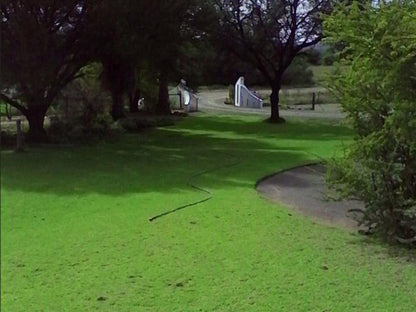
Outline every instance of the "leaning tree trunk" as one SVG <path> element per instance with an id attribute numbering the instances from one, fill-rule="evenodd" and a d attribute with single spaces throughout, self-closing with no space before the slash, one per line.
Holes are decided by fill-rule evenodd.
<path id="1" fill-rule="evenodd" d="M 123 100 L 123 94 L 118 92 L 112 92 L 112 102 L 111 114 L 114 121 L 124 117 Z"/>
<path id="2" fill-rule="evenodd" d="M 140 100 L 141 93 L 139 88 L 135 88 L 137 89 L 131 91 L 129 94 L 129 109 L 130 113 L 135 113 L 139 111 L 138 105 L 138 101 Z"/>
<path id="3" fill-rule="evenodd" d="M 140 101 L 141 91 L 139 87 L 139 70 L 132 65 L 126 68 L 126 69 L 127 91 L 129 103 L 129 112 L 132 113 L 137 113 L 139 110 L 138 103 L 139 99 Z"/>
<path id="4" fill-rule="evenodd" d="M 270 96 L 271 106 L 271 115 L 269 121 L 273 123 L 282 123 L 286 121 L 284 119 L 280 117 L 279 110 L 279 101 L 280 103 L 279 95 L 281 87 L 281 82 L 282 81 L 278 80 L 272 84 L 272 92 Z"/>
<path id="5" fill-rule="evenodd" d="M 27 109 L 24 114 L 28 121 L 29 125 L 29 130 L 26 139 L 28 142 L 37 143 L 42 143 L 47 142 L 47 134 L 44 128 L 44 121 L 47 110 L 50 105 L 42 104 L 40 105 L 30 105 Z"/>
<path id="6" fill-rule="evenodd" d="M 171 113 L 170 108 L 169 96 L 168 85 L 168 81 L 166 73 L 162 71 L 159 78 L 159 97 L 156 109 L 156 113 L 161 114 L 167 115 Z"/>

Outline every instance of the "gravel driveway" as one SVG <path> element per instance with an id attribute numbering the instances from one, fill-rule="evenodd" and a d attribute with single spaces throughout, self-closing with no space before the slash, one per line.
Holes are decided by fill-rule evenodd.
<path id="1" fill-rule="evenodd" d="M 224 100 L 228 97 L 228 89 L 219 89 L 217 90 L 205 90 L 198 93 L 199 99 L 199 110 L 208 113 L 239 113 L 254 114 L 268 116 L 270 115 L 270 107 L 265 107 L 262 109 L 245 108 L 235 107 L 232 105 L 228 105 L 224 104 Z M 342 119 L 346 116 L 341 110 L 339 104 L 323 104 L 321 105 L 316 105 L 315 110 L 311 111 L 310 106 L 302 105 L 296 106 L 296 109 L 280 109 L 280 114 L 282 117 L 295 116 L 300 117 L 317 118 L 338 119 Z"/>

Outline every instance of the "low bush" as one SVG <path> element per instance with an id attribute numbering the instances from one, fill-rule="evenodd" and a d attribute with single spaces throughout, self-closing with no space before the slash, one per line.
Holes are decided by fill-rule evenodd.
<path id="1" fill-rule="evenodd" d="M 1 131 L 0 134 L 0 144 L 2 148 L 12 148 L 16 146 L 17 135 L 14 133 L 10 133 L 6 131 Z"/>
<path id="2" fill-rule="evenodd" d="M 305 87 L 314 85 L 313 74 L 312 70 L 309 69 L 310 64 L 306 62 L 304 58 L 299 57 L 293 61 L 293 62 L 285 72 L 282 78 L 282 84 L 286 86 L 293 86 L 298 87 L 302 86 Z"/>
<path id="3" fill-rule="evenodd" d="M 234 104 L 235 96 L 235 86 L 233 85 L 229 85 L 228 89 L 229 91 L 229 100 L 231 104 Z"/>
<path id="4" fill-rule="evenodd" d="M 100 68 L 100 64 L 92 64 L 81 69 L 82 77 L 74 81 L 63 90 L 56 108 L 50 110 L 49 114 L 52 115 L 50 125 L 47 130 L 49 139 L 53 143 L 89 143 L 105 139 L 113 139 L 119 135 L 122 130 L 112 119 L 109 113 L 111 105 L 111 99 L 108 93 L 103 90 L 97 78 Z"/>
<path id="5" fill-rule="evenodd" d="M 179 117 L 169 116 L 165 116 L 149 114 L 144 114 L 138 113 L 140 114 L 131 115 L 125 118 L 119 120 L 119 124 L 122 128 L 128 132 L 138 132 L 148 128 L 167 126 L 174 125 L 174 120 Z"/>
<path id="6" fill-rule="evenodd" d="M 229 93 L 228 97 L 224 100 L 224 104 L 229 105 L 234 105 L 235 93 L 235 89 L 234 85 L 229 85 L 228 88 Z"/>
<path id="7" fill-rule="evenodd" d="M 49 139 L 52 143 L 67 144 L 69 143 L 74 144 L 83 144 L 96 142 L 105 139 L 115 139 L 122 133 L 122 129 L 117 125 L 119 124 L 113 122 L 111 116 L 107 116 L 98 118 L 92 123 L 85 124 L 81 118 L 74 118 L 68 119 L 57 117 L 51 119 L 50 125 L 47 131 Z"/>

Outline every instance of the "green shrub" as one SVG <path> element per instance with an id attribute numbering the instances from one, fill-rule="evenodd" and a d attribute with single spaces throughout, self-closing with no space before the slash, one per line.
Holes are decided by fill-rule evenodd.
<path id="1" fill-rule="evenodd" d="M 403 38 L 403 34 L 416 34 L 416 3 L 409 1 L 387 3 L 376 9 L 371 7 L 359 8 L 356 2 L 351 6 L 341 7 L 326 22 L 327 35 L 331 40 L 340 41 L 345 44 L 343 65 L 346 67 L 334 77 L 332 86 L 339 95 L 343 108 L 347 113 L 356 133 L 355 142 L 342 160 L 335 160 L 332 166 L 332 172 L 329 176 L 331 181 L 343 191 L 344 195 L 364 200 L 365 208 L 359 221 L 375 231 L 390 239 L 416 246 L 416 108 L 415 104 L 416 94 L 416 36 Z"/>
<path id="2" fill-rule="evenodd" d="M 229 88 L 229 96 L 230 102 L 234 104 L 235 94 L 235 86 L 233 85 L 229 85 L 228 90 Z"/>
<path id="3" fill-rule="evenodd" d="M 174 125 L 174 116 L 167 116 L 148 114 L 138 114 L 129 116 L 120 120 L 119 119 L 119 123 L 122 128 L 128 132 L 135 132 L 142 131 L 143 129 L 156 127 L 169 126 Z"/>
<path id="4" fill-rule="evenodd" d="M 319 50 L 315 48 L 312 47 L 305 51 L 305 56 L 308 63 L 312 65 L 320 65 L 321 63 L 321 54 Z"/>
<path id="5" fill-rule="evenodd" d="M 50 125 L 48 129 L 48 136 L 51 142 L 63 144 L 73 143 L 80 144 L 97 142 L 97 141 L 105 139 L 116 139 L 122 132 L 122 128 L 113 122 L 112 118 L 108 116 L 103 118 L 98 118 L 92 123 L 85 124 L 81 117 L 68 119 L 56 117 L 51 119 Z"/>
<path id="6" fill-rule="evenodd" d="M 224 103 L 228 105 L 234 105 L 235 93 L 235 89 L 234 85 L 229 85 L 228 89 L 229 93 L 229 96 L 225 99 Z"/>
<path id="7" fill-rule="evenodd" d="M 111 99 L 108 93 L 103 90 L 98 79 L 98 74 L 101 70 L 99 64 L 92 64 L 81 69 L 82 76 L 67 86 L 63 91 L 59 99 L 57 107 L 47 112 L 52 115 L 50 125 L 47 131 L 50 141 L 54 143 L 89 143 L 108 138 L 112 139 L 118 136 L 121 131 L 121 127 L 117 127 L 114 123 L 109 113 L 111 105 Z"/>
<path id="8" fill-rule="evenodd" d="M 11 148 L 16 147 L 16 143 L 17 137 L 16 133 L 12 133 L 5 131 L 2 130 L 0 133 L 0 143 L 2 148 Z"/>
<path id="9" fill-rule="evenodd" d="M 282 84 L 286 86 L 294 86 L 298 87 L 302 86 L 306 87 L 307 86 L 313 86 L 314 84 L 313 77 L 313 73 L 305 59 L 301 57 L 297 57 L 285 72 L 282 78 Z"/>
<path id="10" fill-rule="evenodd" d="M 324 65 L 328 66 L 333 65 L 335 60 L 335 56 L 334 52 L 330 49 L 328 49 L 323 53 L 322 58 L 322 65 Z"/>

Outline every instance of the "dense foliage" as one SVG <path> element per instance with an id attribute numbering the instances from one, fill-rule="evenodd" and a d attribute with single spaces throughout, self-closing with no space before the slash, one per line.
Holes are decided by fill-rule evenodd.
<path id="1" fill-rule="evenodd" d="M 41 142 L 47 140 L 44 122 L 47 111 L 55 104 L 60 93 L 69 83 L 79 77 L 80 69 L 94 61 L 102 63 L 103 67 L 101 78 L 104 86 L 110 91 L 113 103 L 111 113 L 114 119 L 122 118 L 125 95 L 129 98 L 130 111 L 137 111 L 137 103 L 142 94 L 155 86 L 159 89 L 155 111 L 164 114 L 170 114 L 168 87 L 169 79 L 175 79 L 181 63 L 186 63 L 187 52 L 193 44 L 204 37 L 199 24 L 207 22 L 207 15 L 202 2 L 185 0 L 177 1 L 121 1 L 47 0 L 37 1 L 25 0 L 23 1 L 3 1 L 1 8 L 1 40 L 2 50 L 1 57 L 2 69 L 0 95 L 2 100 L 20 111 L 29 120 L 29 140 Z"/>
<path id="2" fill-rule="evenodd" d="M 269 85 L 273 90 L 271 98 L 272 106 L 271 121 L 281 121 L 278 113 L 279 91 L 283 83 L 296 84 L 297 80 L 310 77 L 299 64 L 291 65 L 297 55 L 322 39 L 322 21 L 319 14 L 330 10 L 332 1 L 204 1 L 177 0 L 161 1 L 78 0 L 40 1 L 23 0 L 19 1 L 3 1 L 1 9 L 2 70 L 0 94 L 2 100 L 20 111 L 29 121 L 29 140 L 38 142 L 47 140 L 44 122 L 47 111 L 57 103 L 57 99 L 64 88 L 78 77 L 82 68 L 93 62 L 102 63 L 101 82 L 110 93 L 112 101 L 110 112 L 114 120 L 126 116 L 125 103 L 128 98 L 130 113 L 138 112 L 138 100 L 144 96 L 152 97 L 146 109 L 168 116 L 171 112 L 168 85 L 183 78 L 194 88 L 200 83 L 233 83 L 242 75 L 247 76 L 247 81 Z"/>
<path id="3" fill-rule="evenodd" d="M 50 125 L 47 131 L 48 137 L 51 142 L 58 143 L 91 143 L 98 140 L 111 138 L 118 134 L 119 130 L 108 113 L 111 105 L 110 95 L 104 90 L 98 78 L 98 76 L 102 69 L 100 63 L 93 63 L 82 68 L 80 72 L 81 76 L 70 83 L 64 88 L 58 97 L 56 107 L 50 110 Z"/>
<path id="4" fill-rule="evenodd" d="M 83 1 L 67 0 L 53 1 L 46 0 L 42 1 L 2 1 L 1 12 L 1 60 L 2 68 L 0 98 L 17 109 L 26 117 L 29 123 L 29 138 L 33 141 L 44 141 L 46 133 L 43 127 L 45 114 L 61 90 L 69 83 L 77 77 L 79 69 L 89 62 L 91 54 L 87 29 L 88 29 L 87 20 L 90 15 L 94 1 Z"/>
<path id="5" fill-rule="evenodd" d="M 416 245 L 416 64 L 416 5 L 414 1 L 393 1 L 377 7 L 367 6 L 360 8 L 356 2 L 350 6 L 341 6 L 326 22 L 326 33 L 332 41 L 343 43 L 343 69 L 333 81 L 333 87 L 339 95 L 343 108 L 348 114 L 356 133 L 356 140 L 344 159 L 338 164 L 335 182 L 343 184 L 345 193 L 363 200 L 366 207 L 360 222 L 389 238 L 405 243 Z"/>

